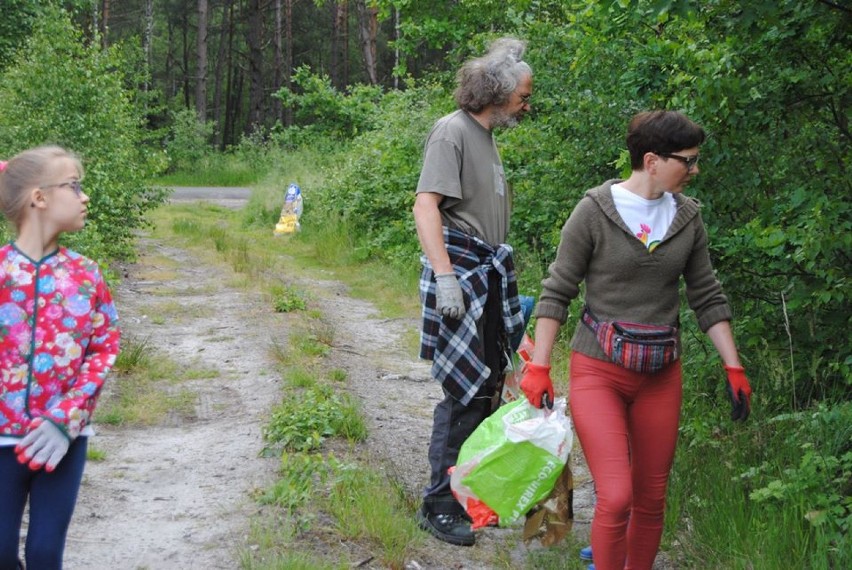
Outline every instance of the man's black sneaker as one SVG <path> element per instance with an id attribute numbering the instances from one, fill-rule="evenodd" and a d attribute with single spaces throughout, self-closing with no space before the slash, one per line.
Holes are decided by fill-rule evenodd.
<path id="1" fill-rule="evenodd" d="M 417 513 L 417 520 L 420 528 L 430 533 L 440 540 L 454 545 L 465 546 L 471 546 L 475 544 L 475 537 L 470 524 L 462 514 L 434 513 L 425 512 L 422 507 Z"/>

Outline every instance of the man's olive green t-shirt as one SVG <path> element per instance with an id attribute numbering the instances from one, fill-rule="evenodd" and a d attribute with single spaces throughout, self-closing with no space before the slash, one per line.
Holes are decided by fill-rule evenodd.
<path id="1" fill-rule="evenodd" d="M 459 110 L 438 120 L 431 130 L 425 145 L 423 165 L 416 192 L 433 192 L 444 196 L 440 208 L 444 224 L 480 238 L 493 246 L 504 243 L 508 233 L 512 198 L 510 187 L 506 181 L 502 164 L 491 131 L 485 128 L 464 111 Z"/>

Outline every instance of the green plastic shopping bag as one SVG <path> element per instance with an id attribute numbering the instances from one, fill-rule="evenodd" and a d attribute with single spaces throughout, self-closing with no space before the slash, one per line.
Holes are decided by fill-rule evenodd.
<path id="1" fill-rule="evenodd" d="M 555 399 L 553 410 L 542 410 L 531 405 L 525 397 L 500 408 L 482 423 L 465 442 L 460 451 L 457 463 L 451 474 L 451 488 L 456 497 L 474 519 L 474 528 L 494 523 L 493 517 L 488 517 L 482 510 L 482 503 L 497 515 L 500 524 L 508 524 L 522 517 L 539 501 L 549 494 L 567 462 L 573 441 L 570 419 L 565 414 L 566 398 Z"/>

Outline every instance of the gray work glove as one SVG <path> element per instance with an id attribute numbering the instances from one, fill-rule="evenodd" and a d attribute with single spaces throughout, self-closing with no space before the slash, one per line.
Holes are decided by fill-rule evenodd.
<path id="1" fill-rule="evenodd" d="M 29 432 L 16 447 L 17 459 L 19 463 L 29 466 L 30 470 L 37 471 L 44 466 L 47 472 L 52 472 L 68 451 L 70 444 L 68 436 L 52 422 L 38 418 L 33 421 Z"/>
<path id="2" fill-rule="evenodd" d="M 462 290 L 459 281 L 454 273 L 447 273 L 443 274 L 435 274 L 436 286 L 436 309 L 441 315 L 455 319 L 459 319 L 463 318 L 466 312 Z"/>

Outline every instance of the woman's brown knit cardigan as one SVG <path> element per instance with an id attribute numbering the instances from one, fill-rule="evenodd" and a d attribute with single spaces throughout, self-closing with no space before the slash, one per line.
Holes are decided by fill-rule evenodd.
<path id="1" fill-rule="evenodd" d="M 620 180 L 609 180 L 602 185 L 587 191 L 563 226 L 556 258 L 549 268 L 549 275 L 544 281 L 535 316 L 556 319 L 563 325 L 567 319 L 569 302 L 580 293 L 580 283 L 585 280 L 585 302 L 599 320 L 618 320 L 651 324 L 670 325 L 678 323 L 680 303 L 679 288 L 681 275 L 685 282 L 687 303 L 696 314 L 701 331 L 705 331 L 718 322 L 733 318 L 730 307 L 712 268 L 707 247 L 707 235 L 699 211 L 700 205 L 697 200 L 676 194 L 677 213 L 665 237 L 652 252 L 629 230 L 618 213 L 612 198 L 611 186 Z M 591 331 L 579 321 L 570 345 L 572 349 L 597 359 L 608 360 Z"/>

